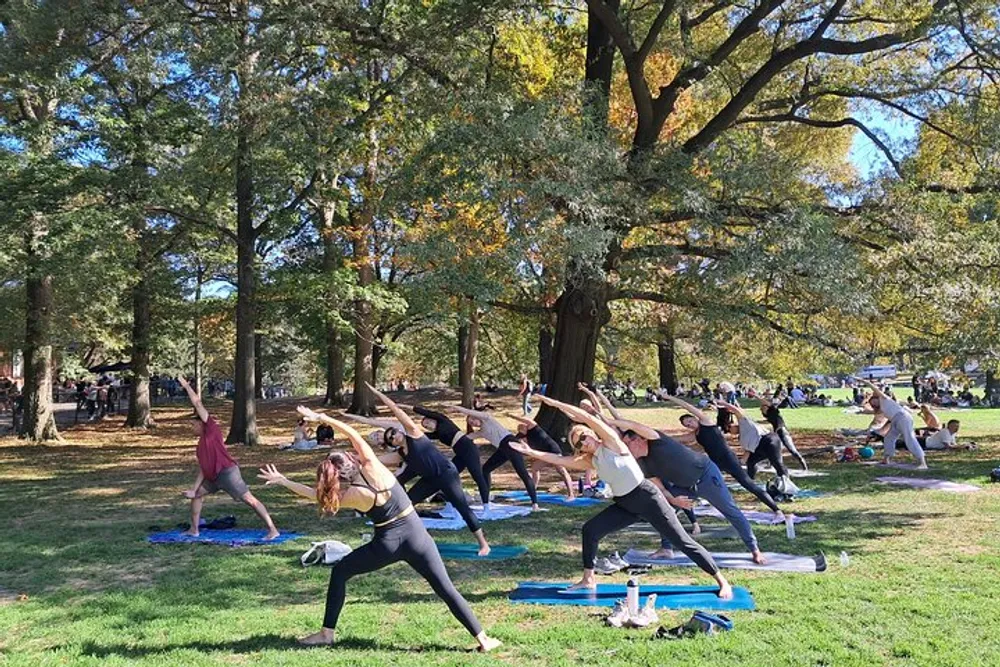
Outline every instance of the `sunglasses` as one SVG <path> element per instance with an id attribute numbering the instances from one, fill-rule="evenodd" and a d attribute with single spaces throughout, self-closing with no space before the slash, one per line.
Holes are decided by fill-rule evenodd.
<path id="1" fill-rule="evenodd" d="M 398 430 L 394 428 L 387 428 L 383 433 L 383 443 L 388 446 L 392 444 L 393 439 L 398 432 Z"/>

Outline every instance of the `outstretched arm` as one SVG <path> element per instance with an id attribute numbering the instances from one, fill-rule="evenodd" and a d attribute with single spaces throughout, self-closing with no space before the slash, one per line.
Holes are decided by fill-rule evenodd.
<path id="1" fill-rule="evenodd" d="M 344 419 L 364 424 L 383 429 L 392 428 L 401 428 L 402 426 L 397 420 L 372 418 L 345 412 L 343 415 Z"/>
<path id="2" fill-rule="evenodd" d="M 575 421 L 585 424 L 591 428 L 606 447 L 615 453 L 620 455 L 629 454 L 628 449 L 621 440 L 614 428 L 580 408 L 540 395 L 539 400 L 547 405 L 558 409 Z"/>
<path id="3" fill-rule="evenodd" d="M 704 412 L 687 402 L 675 396 L 667 395 L 665 400 L 683 408 L 696 418 L 701 424 L 710 426 L 715 425 L 715 422 L 708 417 Z"/>
<path id="4" fill-rule="evenodd" d="M 402 426 L 408 435 L 415 438 L 422 437 L 424 433 L 409 415 L 384 394 L 368 383 L 366 383 L 369 389 L 393 414 Z"/>
<path id="5" fill-rule="evenodd" d="M 477 411 L 460 406 L 455 406 L 454 409 L 467 417 L 473 417 L 483 421 L 493 419 L 493 416 L 486 412 Z"/>
<path id="6" fill-rule="evenodd" d="M 661 434 L 651 427 L 635 421 L 624 419 L 615 419 L 610 423 L 621 431 L 632 430 L 641 437 L 647 440 L 656 440 L 660 438 Z"/>
<path id="7" fill-rule="evenodd" d="M 598 389 L 591 393 L 588 388 L 588 394 L 596 394 L 598 401 L 598 408 L 599 410 L 601 405 L 608 409 L 613 419 L 617 420 L 622 418 L 620 413 L 617 409 L 611 402 L 606 395 Z"/>
<path id="8" fill-rule="evenodd" d="M 365 439 L 353 428 L 349 425 L 326 414 L 316 412 L 300 405 L 296 410 L 306 421 L 326 423 L 347 437 L 362 464 L 370 464 L 379 460 L 377 455 Z"/>
<path id="9" fill-rule="evenodd" d="M 451 424 L 454 425 L 454 422 L 446 415 L 440 412 L 435 411 L 422 406 L 413 406 L 412 411 L 419 415 L 433 420 L 439 423 Z M 401 408 L 407 407 L 400 404 L 396 404 Z"/>
<path id="10" fill-rule="evenodd" d="M 870 380 L 869 380 L 860 377 L 860 381 L 870 387 L 876 396 L 881 399 L 888 397 L 877 385 Z"/>
<path id="11" fill-rule="evenodd" d="M 316 493 L 315 489 L 303 484 L 289 480 L 282 474 L 277 469 L 273 464 L 269 464 L 260 469 L 258 477 L 265 481 L 265 486 L 273 484 L 281 486 L 298 495 L 312 500 L 316 500 Z"/>
<path id="12" fill-rule="evenodd" d="M 509 413 L 504 413 L 506 416 L 518 422 L 526 425 L 529 430 L 537 426 L 537 423 L 528 417 L 507 412 Z"/>
<path id="13" fill-rule="evenodd" d="M 716 403 L 717 406 L 734 414 L 738 417 L 745 417 L 746 413 L 740 406 L 732 404 L 722 400 L 717 400 Z"/>
<path id="14" fill-rule="evenodd" d="M 186 392 L 192 405 L 202 422 L 207 422 L 209 418 L 209 414 L 203 405 L 199 394 L 194 390 L 183 376 L 178 376 L 178 382 Z"/>
<path id="15" fill-rule="evenodd" d="M 546 452 L 540 452 L 531 448 L 527 445 L 518 441 L 510 441 L 509 446 L 516 451 L 522 454 L 544 462 L 550 465 L 579 470 L 586 470 L 591 468 L 589 459 L 582 457 L 571 457 L 558 455 Z"/>

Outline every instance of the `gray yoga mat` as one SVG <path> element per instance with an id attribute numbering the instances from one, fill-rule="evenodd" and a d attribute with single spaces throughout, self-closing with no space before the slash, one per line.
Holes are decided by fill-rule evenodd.
<path id="1" fill-rule="evenodd" d="M 711 554 L 713 559 L 721 569 L 740 569 L 808 573 L 824 572 L 827 568 L 826 557 L 821 553 L 814 557 L 799 556 L 779 553 L 765 552 L 766 564 L 760 565 L 753 562 L 748 552 L 721 552 Z M 630 549 L 623 557 L 631 565 L 672 566 L 696 566 L 685 554 L 677 554 L 671 559 L 650 559 L 648 553 Z"/>

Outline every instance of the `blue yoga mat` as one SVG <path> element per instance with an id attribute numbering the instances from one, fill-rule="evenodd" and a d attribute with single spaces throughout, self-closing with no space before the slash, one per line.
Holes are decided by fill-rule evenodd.
<path id="1" fill-rule="evenodd" d="M 558 494 L 546 493 L 539 493 L 537 496 L 539 503 L 554 504 L 573 507 L 586 507 L 603 504 L 607 501 L 601 499 L 588 497 L 578 497 L 571 501 L 564 496 Z M 514 491 L 496 495 L 499 498 L 510 501 L 521 502 L 530 502 L 530 496 L 525 491 Z"/>
<path id="2" fill-rule="evenodd" d="M 734 587 L 734 597 L 730 600 L 721 600 L 716 594 L 719 588 L 712 586 L 676 586 L 640 585 L 640 605 L 645 604 L 645 598 L 650 594 L 656 593 L 656 609 L 696 609 L 726 611 L 755 609 L 755 603 L 749 591 L 741 587 Z M 515 590 L 510 593 L 509 599 L 515 603 L 612 607 L 615 601 L 626 598 L 626 586 L 617 584 L 599 584 L 596 590 L 587 591 L 561 592 L 570 584 L 562 583 L 520 582 Z"/>
<path id="3" fill-rule="evenodd" d="M 525 546 L 492 545 L 490 554 L 484 557 L 478 556 L 478 546 L 473 544 L 437 543 L 438 549 L 442 558 L 453 559 L 482 560 L 504 560 L 513 558 L 526 554 L 528 550 Z"/>
<path id="4" fill-rule="evenodd" d="M 282 533 L 275 539 L 266 541 L 263 539 L 267 531 L 262 529 L 246 530 L 235 529 L 229 530 L 201 530 L 200 535 L 196 537 L 181 535 L 182 530 L 176 530 L 151 534 L 147 538 L 149 542 L 158 544 L 169 543 L 195 543 L 218 544 L 232 547 L 279 544 L 299 537 L 298 533 Z"/>

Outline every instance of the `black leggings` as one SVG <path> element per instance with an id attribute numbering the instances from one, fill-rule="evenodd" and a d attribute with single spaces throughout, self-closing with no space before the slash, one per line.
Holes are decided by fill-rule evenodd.
<path id="1" fill-rule="evenodd" d="M 583 554 L 583 568 L 593 570 L 600 540 L 605 536 L 643 520 L 648 522 L 676 548 L 680 550 L 704 571 L 714 576 L 719 569 L 708 552 L 683 529 L 675 513 L 659 490 L 648 480 L 644 480 L 641 484 L 628 494 L 614 498 L 614 503 L 584 523 L 582 532 Z"/>
<path id="2" fill-rule="evenodd" d="M 789 432 L 787 428 L 781 427 L 776 432 L 785 448 L 788 450 L 797 461 L 801 468 L 805 471 L 808 467 L 804 458 L 796 448 Z"/>
<path id="3" fill-rule="evenodd" d="M 749 454 L 746 465 L 746 469 L 748 474 L 751 479 L 755 479 L 756 467 L 761 461 L 768 460 L 774 468 L 777 475 L 781 477 L 788 477 L 788 471 L 782 460 L 782 445 L 779 437 L 775 433 L 771 433 L 761 438 L 755 451 Z"/>
<path id="4" fill-rule="evenodd" d="M 484 474 L 480 458 L 479 447 L 465 435 L 452 445 L 456 456 L 451 460 L 459 473 L 466 469 L 477 485 L 483 505 L 489 503 L 490 491 L 490 482 Z"/>
<path id="5" fill-rule="evenodd" d="M 775 514 L 781 510 L 775 502 L 766 491 L 752 480 L 730 448 L 726 447 L 724 451 L 712 451 L 708 452 L 710 459 L 724 472 L 729 474 L 744 488 L 754 495 Z"/>
<path id="6" fill-rule="evenodd" d="M 457 471 L 451 469 L 444 474 L 432 477 L 428 476 L 421 477 L 409 490 L 407 494 L 413 504 L 419 504 L 439 490 L 447 501 L 453 505 L 462 517 L 471 532 L 476 532 L 481 529 L 479 521 L 469 504 L 461 485 L 461 480 Z"/>
<path id="7" fill-rule="evenodd" d="M 529 471 L 522 455 L 511 448 L 509 442 L 515 439 L 512 435 L 504 438 L 494 454 L 490 456 L 483 466 L 483 473 L 489 483 L 492 472 L 509 461 L 522 481 L 533 504 L 537 504 L 537 492 Z"/>
<path id="8" fill-rule="evenodd" d="M 415 512 L 384 528 L 376 528 L 372 541 L 354 550 L 333 567 L 327 594 L 326 607 L 323 628 L 335 629 L 345 601 L 347 580 L 357 575 L 375 571 L 394 563 L 404 561 L 408 564 L 429 583 L 434 591 L 448 606 L 451 612 L 474 637 L 483 631 L 467 602 L 455 588 L 447 572 L 434 542 Z"/>

